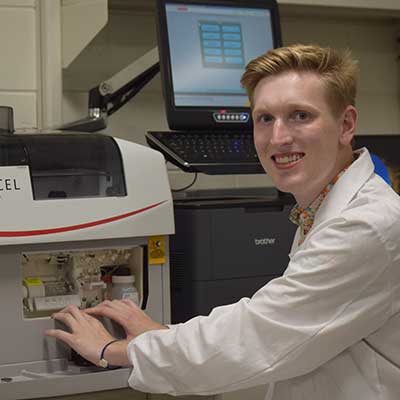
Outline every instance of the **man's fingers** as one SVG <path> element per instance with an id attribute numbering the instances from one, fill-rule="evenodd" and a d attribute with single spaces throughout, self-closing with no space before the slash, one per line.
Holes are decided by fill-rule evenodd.
<path id="1" fill-rule="evenodd" d="M 87 323 L 91 324 L 96 323 L 100 323 L 97 318 L 96 318 L 92 316 L 87 314 L 88 313 L 83 312 L 82 314 L 82 318 L 84 318 L 87 322 Z"/>
<path id="2" fill-rule="evenodd" d="M 106 300 L 101 303 L 93 307 L 87 308 L 83 310 L 84 312 L 85 313 L 89 315 L 98 315 L 98 312 L 105 309 L 110 307 L 112 301 Z"/>
<path id="3" fill-rule="evenodd" d="M 96 319 L 96 318 L 92 316 L 85 312 L 82 312 L 82 316 L 86 321 L 91 322 L 91 321 Z"/>
<path id="4" fill-rule="evenodd" d="M 77 322 L 73 315 L 67 312 L 59 312 L 52 315 L 52 318 L 63 323 L 67 326 L 73 331 L 77 326 Z"/>
<path id="5" fill-rule="evenodd" d="M 127 299 L 123 299 L 122 301 L 121 299 L 121 303 L 123 303 L 129 307 L 132 308 L 137 309 L 141 309 L 131 300 Z"/>
<path id="6" fill-rule="evenodd" d="M 63 313 L 68 313 L 72 315 L 77 321 L 81 321 L 84 320 L 82 311 L 77 307 L 74 305 L 68 305 L 63 311 Z"/>
<path id="7" fill-rule="evenodd" d="M 94 307 L 83 310 L 85 311 L 83 312 L 89 316 L 104 316 L 108 317 L 110 314 L 111 313 L 112 314 L 116 312 L 115 309 L 107 305 L 105 305 L 101 304 Z"/>
<path id="8" fill-rule="evenodd" d="M 109 303 L 109 307 L 116 310 L 125 310 L 127 306 L 124 300 L 113 300 Z"/>
<path id="9" fill-rule="evenodd" d="M 122 309 L 108 306 L 102 306 L 100 305 L 93 308 L 85 310 L 88 316 L 105 317 L 116 322 L 124 327 L 126 326 L 127 321 L 132 319 L 131 313 L 125 304 Z"/>
<path id="10" fill-rule="evenodd" d="M 71 346 L 71 344 L 72 334 L 62 330 L 54 329 L 50 329 L 45 331 L 45 335 L 52 337 L 54 337 L 64 342 L 70 346 Z"/>
<path id="11" fill-rule="evenodd" d="M 106 310 L 110 308 L 106 305 L 102 303 L 98 305 L 97 305 L 94 307 L 87 308 L 82 311 L 87 315 L 92 316 L 102 316 L 105 309 Z"/>
<path id="12" fill-rule="evenodd" d="M 127 310 L 127 304 L 124 302 L 119 300 L 115 300 L 111 301 L 107 300 L 94 307 L 90 308 L 84 310 L 85 313 L 91 315 L 99 315 L 104 316 L 104 314 L 103 313 L 108 311 L 109 310 L 113 310 L 113 312 L 121 312 L 125 310 Z"/>
<path id="13" fill-rule="evenodd" d="M 85 313 L 82 313 L 82 317 L 86 320 L 89 327 L 94 328 L 104 327 L 103 323 L 99 321 L 99 319 L 93 316 L 89 315 Z"/>

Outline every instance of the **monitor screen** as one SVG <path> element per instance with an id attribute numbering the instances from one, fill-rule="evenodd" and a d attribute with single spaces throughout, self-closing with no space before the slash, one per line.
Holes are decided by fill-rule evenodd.
<path id="1" fill-rule="evenodd" d="M 224 0 L 202 1 L 158 0 L 160 64 L 169 125 L 171 129 L 188 128 L 226 128 L 228 124 L 246 125 L 251 130 L 251 122 L 247 95 L 240 84 L 240 79 L 248 62 L 272 48 L 278 47 L 281 42 L 278 12 L 275 0 L 230 1 Z"/>

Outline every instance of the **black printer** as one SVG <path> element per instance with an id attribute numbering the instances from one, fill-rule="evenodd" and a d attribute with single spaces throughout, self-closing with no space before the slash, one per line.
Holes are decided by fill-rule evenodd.
<path id="1" fill-rule="evenodd" d="M 289 254 L 296 227 L 288 218 L 291 209 L 295 202 L 292 196 L 280 193 L 274 188 L 262 189 L 247 189 L 207 190 L 179 193 L 175 195 L 174 206 L 176 234 L 171 237 L 170 246 L 171 292 L 171 315 L 172 323 L 183 322 L 197 315 L 208 315 L 214 307 L 235 302 L 244 297 L 250 297 L 269 281 L 281 275 L 286 268 L 289 260 Z"/>

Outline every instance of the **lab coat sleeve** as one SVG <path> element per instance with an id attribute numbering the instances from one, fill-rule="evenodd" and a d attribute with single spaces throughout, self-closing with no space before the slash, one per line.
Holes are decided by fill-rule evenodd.
<path id="1" fill-rule="evenodd" d="M 172 326 L 170 330 L 148 332 L 132 340 L 128 347 L 128 353 L 134 368 L 129 380 L 130 387 L 147 392 L 162 392 L 174 395 L 189 394 L 212 394 L 235 390 L 287 379 L 310 372 L 377 329 L 391 316 L 391 293 L 390 270 L 393 265 L 390 253 L 396 245 L 385 239 L 373 223 L 357 219 L 352 215 L 349 219 L 343 216 L 317 228 L 308 239 L 306 246 L 301 246 L 293 256 L 284 275 L 270 282 L 258 291 L 251 299 L 243 298 L 236 304 L 215 308 L 208 317 L 197 317 L 183 324 Z"/>

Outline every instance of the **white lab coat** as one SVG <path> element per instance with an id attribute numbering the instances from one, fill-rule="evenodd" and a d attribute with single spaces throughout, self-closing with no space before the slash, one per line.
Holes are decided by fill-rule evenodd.
<path id="1" fill-rule="evenodd" d="M 267 400 L 400 400 L 400 197 L 379 177 L 373 173 L 373 165 L 367 150 L 363 151 L 334 186 L 318 210 L 313 226 L 303 243 L 298 247 L 296 237 L 290 256 L 290 262 L 283 276 L 268 283 L 250 299 L 244 298 L 235 304 L 215 308 L 208 317 L 196 317 L 185 323 L 172 326 L 170 330 L 148 332 L 132 340 L 128 347 L 128 355 L 134 366 L 129 382 L 131 387 L 147 392 L 163 392 L 175 395 L 188 394 L 212 394 L 236 390 L 269 383 Z M 266 264 L 275 260 L 265 260 Z"/>

